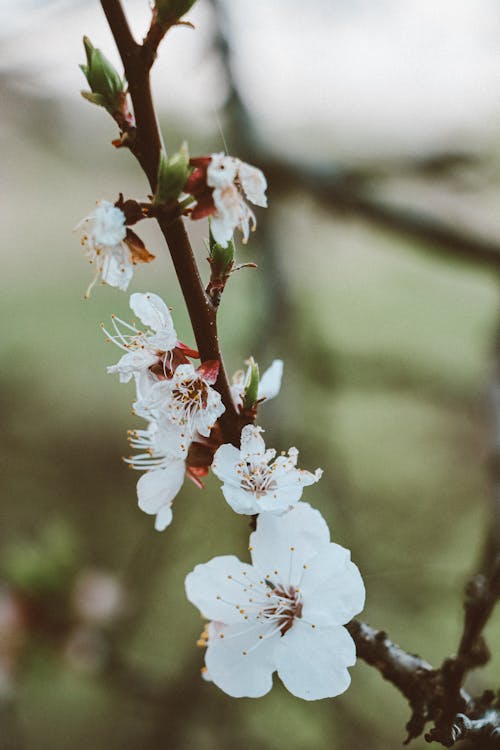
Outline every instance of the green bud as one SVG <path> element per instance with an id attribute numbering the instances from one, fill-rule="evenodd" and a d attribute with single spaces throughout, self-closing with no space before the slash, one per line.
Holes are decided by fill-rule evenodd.
<path id="1" fill-rule="evenodd" d="M 258 365 L 254 360 L 252 356 L 249 360 L 250 374 L 248 383 L 245 389 L 243 400 L 243 409 L 252 409 L 256 404 L 258 400 L 259 376 L 259 369 Z"/>
<path id="2" fill-rule="evenodd" d="M 160 156 L 157 179 L 157 187 L 153 202 L 157 205 L 168 201 L 177 199 L 183 188 L 190 172 L 189 159 L 189 151 L 186 143 L 184 142 L 179 151 L 174 154 L 169 160 L 163 152 Z"/>
<path id="3" fill-rule="evenodd" d="M 213 236 L 210 225 L 210 218 L 209 221 L 209 258 L 212 270 L 212 279 L 224 279 L 231 270 L 234 264 L 235 250 L 233 239 L 228 242 L 227 247 L 223 247 L 216 242 Z"/>
<path id="4" fill-rule="evenodd" d="M 156 0 L 155 5 L 156 19 L 159 24 L 169 26 L 177 22 L 181 17 L 187 13 L 194 4 L 195 0 Z"/>
<path id="5" fill-rule="evenodd" d="M 107 109 L 112 113 L 118 108 L 118 100 L 123 95 L 125 87 L 125 83 L 120 77 L 118 73 L 112 65 L 101 52 L 100 50 L 95 48 L 87 37 L 83 39 L 87 60 L 87 65 L 79 65 L 82 71 L 86 77 L 92 92 L 82 92 L 84 98 Z"/>

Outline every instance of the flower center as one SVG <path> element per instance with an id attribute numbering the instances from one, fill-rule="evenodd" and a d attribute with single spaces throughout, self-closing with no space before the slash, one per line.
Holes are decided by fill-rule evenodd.
<path id="1" fill-rule="evenodd" d="M 240 474 L 240 482 L 243 489 L 256 494 L 258 500 L 268 492 L 276 489 L 277 485 L 272 475 L 274 470 L 272 465 L 270 466 L 263 462 L 259 463 L 254 463 L 248 460 L 240 464 L 241 473 Z"/>
<path id="2" fill-rule="evenodd" d="M 301 618 L 303 605 L 298 591 L 293 586 L 285 587 L 280 585 L 273 588 L 273 593 L 268 606 L 262 612 L 264 619 L 272 620 L 280 630 L 282 637 L 292 626 L 295 618 Z M 266 580 L 266 584 L 270 587 L 274 586 L 271 582 Z"/>
<path id="3" fill-rule="evenodd" d="M 192 411 L 207 408 L 208 400 L 208 389 L 206 383 L 200 378 L 195 379 L 188 379 L 178 382 L 177 387 L 172 390 L 172 399 L 188 411 Z"/>

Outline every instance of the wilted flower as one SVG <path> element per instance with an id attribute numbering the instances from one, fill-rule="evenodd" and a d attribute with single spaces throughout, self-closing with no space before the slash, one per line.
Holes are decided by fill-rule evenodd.
<path id="1" fill-rule="evenodd" d="M 84 227 L 82 242 L 90 262 L 96 265 L 95 276 L 86 293 L 87 297 L 100 275 L 103 282 L 123 290 L 127 289 L 133 274 L 133 266 L 140 262 L 147 263 L 155 258 L 149 253 L 138 236 L 125 226 L 125 215 L 121 209 L 106 200 L 100 200 L 93 211 L 77 225 L 77 228 Z"/>
<path id="2" fill-rule="evenodd" d="M 199 643 L 206 646 L 206 677 L 232 697 L 260 697 L 271 689 L 273 672 L 277 671 L 286 688 L 296 696 L 308 700 L 333 697 L 345 691 L 350 683 L 349 667 L 355 664 L 355 645 L 344 625 L 364 608 L 365 590 L 358 568 L 351 562 L 349 550 L 331 542 L 328 528 L 321 514 L 305 503 L 301 503 L 281 518 L 268 514 L 259 515 L 256 531 L 250 535 L 251 564 L 242 563 L 235 556 L 220 556 L 197 566 L 186 578 L 186 596 L 210 622 Z"/>
<path id="3" fill-rule="evenodd" d="M 300 500 L 304 487 L 313 484 L 321 478 L 322 470 L 318 468 L 314 473 L 296 468 L 298 453 L 297 449 L 290 448 L 287 455 L 283 454 L 276 458 L 276 450 L 266 449 L 264 441 L 261 436 L 262 428 L 247 424 L 242 430 L 240 450 L 230 444 L 221 445 L 215 454 L 212 468 L 217 477 L 223 481 L 222 491 L 227 502 L 238 514 L 257 514 L 262 512 L 283 513 Z"/>
<path id="4" fill-rule="evenodd" d="M 195 168 L 183 189 L 196 198 L 197 204 L 191 212 L 191 217 L 195 219 L 212 215 L 211 230 L 215 242 L 223 247 L 227 246 L 236 227 L 242 232 L 244 243 L 248 240 L 251 224 L 253 230 L 256 225 L 255 215 L 246 203 L 245 198 L 255 205 L 267 207 L 267 198 L 265 194 L 267 183 L 262 171 L 234 157 L 227 156 L 223 153 L 217 153 L 207 157 L 191 159 L 190 164 Z"/>

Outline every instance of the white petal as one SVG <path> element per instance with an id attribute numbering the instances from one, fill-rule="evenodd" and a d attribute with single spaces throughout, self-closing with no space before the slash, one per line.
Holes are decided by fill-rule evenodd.
<path id="1" fill-rule="evenodd" d="M 128 382 L 135 372 L 147 369 L 157 361 L 157 357 L 146 350 L 140 350 L 133 350 L 128 352 L 122 356 L 116 365 L 109 366 L 106 371 L 109 373 L 117 373 L 127 376 L 127 380 L 121 382 Z"/>
<path id="2" fill-rule="evenodd" d="M 157 332 L 171 333 L 172 343 L 171 349 L 175 345 L 177 338 L 170 312 L 166 304 L 158 295 L 149 292 L 147 293 L 135 293 L 130 296 L 130 307 L 146 326 Z"/>
<path id="3" fill-rule="evenodd" d="M 142 475 L 137 483 L 138 504 L 141 510 L 149 514 L 157 514 L 164 505 L 169 506 L 181 488 L 184 480 L 185 468 L 185 463 L 181 460 L 173 460 L 169 465 L 159 469 L 151 470 Z"/>
<path id="4" fill-rule="evenodd" d="M 119 244 L 126 237 L 125 215 L 121 210 L 108 201 L 101 200 L 89 217 L 93 222 L 92 230 L 92 236 L 95 243 L 101 246 L 111 246 Z"/>
<path id="5" fill-rule="evenodd" d="M 303 566 L 325 546 L 330 542 L 329 530 L 320 512 L 304 502 L 300 502 L 284 515 L 280 517 L 267 513 L 260 515 L 257 520 L 257 530 L 250 535 L 250 544 L 253 563 L 265 574 L 270 571 L 279 570 L 278 574 L 283 583 L 298 584 L 304 571 Z"/>
<path id="6" fill-rule="evenodd" d="M 270 367 L 265 371 L 260 379 L 258 394 L 259 399 L 265 398 L 267 401 L 277 396 L 280 390 L 281 386 L 284 365 L 282 360 L 277 359 L 272 362 Z"/>
<path id="7" fill-rule="evenodd" d="M 239 484 L 236 473 L 237 465 L 240 460 L 240 451 L 234 446 L 230 444 L 224 444 L 219 447 L 215 453 L 212 465 L 212 470 L 218 478 L 224 482 L 229 481 L 237 482 Z"/>
<path id="8" fill-rule="evenodd" d="M 209 643 L 206 655 L 206 665 L 212 681 L 227 694 L 233 697 L 260 697 L 268 693 L 272 686 L 272 675 L 275 669 L 274 653 L 280 638 L 279 632 L 268 638 L 258 640 L 259 631 L 248 625 L 235 624 L 227 627 L 223 632 L 224 638 L 217 638 Z M 262 629 L 262 634 L 266 635 L 266 630 Z"/>
<path id="9" fill-rule="evenodd" d="M 310 560 L 299 585 L 303 596 L 303 617 L 310 622 L 320 625 L 340 625 L 346 623 L 363 610 L 365 599 L 365 588 L 358 568 L 350 559 L 350 551 L 338 545 L 331 543 Z"/>
<path id="10" fill-rule="evenodd" d="M 103 281 L 111 286 L 118 288 L 124 291 L 127 289 L 133 275 L 133 265 L 130 259 L 130 254 L 127 247 L 124 249 L 120 244 L 112 248 L 107 248 L 103 251 L 104 257 L 102 269 L 102 277 Z"/>
<path id="11" fill-rule="evenodd" d="M 226 623 L 243 623 L 244 613 L 240 612 L 248 598 L 248 592 L 243 591 L 255 577 L 255 572 L 251 566 L 241 562 L 233 555 L 215 557 L 206 564 L 198 564 L 191 573 L 187 575 L 185 582 L 186 593 L 188 600 L 198 608 L 204 617 Z"/>
<path id="12" fill-rule="evenodd" d="M 216 243 L 223 247 L 227 247 L 228 243 L 232 238 L 234 230 L 236 225 L 230 221 L 228 221 L 224 215 L 216 214 L 212 217 L 211 226 L 211 231 Z"/>
<path id="13" fill-rule="evenodd" d="M 170 524 L 172 520 L 173 516 L 171 506 L 163 506 L 158 513 L 155 520 L 155 529 L 158 531 L 164 531 Z"/>
<path id="14" fill-rule="evenodd" d="M 277 643 L 275 654 L 278 674 L 287 689 L 297 697 L 307 700 L 314 700 L 334 697 L 344 692 L 350 684 L 350 677 L 347 667 L 355 663 L 356 656 L 354 642 L 344 627 L 314 628 L 300 621 L 296 621 L 293 626 Z"/>
<path id="15" fill-rule="evenodd" d="M 232 509 L 239 514 L 251 515 L 259 513 L 261 509 L 254 493 L 248 491 L 237 485 L 228 483 L 223 485 L 221 489 L 226 500 Z"/>
<path id="16" fill-rule="evenodd" d="M 244 192 L 248 200 L 255 204 L 263 207 L 267 207 L 267 199 L 265 192 L 267 186 L 267 182 L 265 177 L 261 170 L 244 162 L 240 162 L 238 173 L 239 179 Z"/>
<path id="17" fill-rule="evenodd" d="M 252 425 L 246 425 L 241 432 L 241 452 L 243 460 L 245 456 L 256 455 L 265 455 L 265 442 L 259 433 L 263 432 L 262 428 Z"/>
<path id="18" fill-rule="evenodd" d="M 207 169 L 207 186 L 214 188 L 224 188 L 232 184 L 236 177 L 239 161 L 230 156 L 226 155 L 222 152 L 211 155 L 211 161 Z"/>

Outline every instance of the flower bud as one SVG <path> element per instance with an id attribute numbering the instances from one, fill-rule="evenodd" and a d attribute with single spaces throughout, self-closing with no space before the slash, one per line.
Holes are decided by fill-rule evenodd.
<path id="1" fill-rule="evenodd" d="M 104 107 L 112 114 L 117 110 L 121 108 L 121 101 L 124 96 L 125 83 L 120 77 L 118 73 L 112 65 L 100 51 L 94 47 L 88 38 L 84 36 L 83 41 L 87 59 L 87 65 L 79 65 L 82 71 L 86 77 L 91 90 L 90 92 L 82 92 L 82 96 L 93 103 Z"/>
<path id="2" fill-rule="evenodd" d="M 259 379 L 260 381 L 259 372 L 259 366 L 251 356 L 248 363 L 249 365 L 249 379 L 244 391 L 243 400 L 243 410 L 250 410 L 254 408 L 258 401 Z"/>
<path id="3" fill-rule="evenodd" d="M 194 4 L 195 0 L 156 0 L 155 5 L 155 21 L 161 25 L 168 27 L 174 25 L 183 15 L 187 13 Z"/>
<path id="4" fill-rule="evenodd" d="M 188 146 L 184 142 L 178 152 L 168 159 L 164 153 L 161 153 L 159 162 L 157 180 L 157 187 L 153 202 L 157 205 L 169 201 L 177 199 L 183 188 L 190 172 Z"/>
<path id="5" fill-rule="evenodd" d="M 211 274 L 212 280 L 224 280 L 230 273 L 234 264 L 235 250 L 233 240 L 229 241 L 226 247 L 217 243 L 214 238 L 210 226 L 209 239 L 209 260 L 211 267 Z"/>

